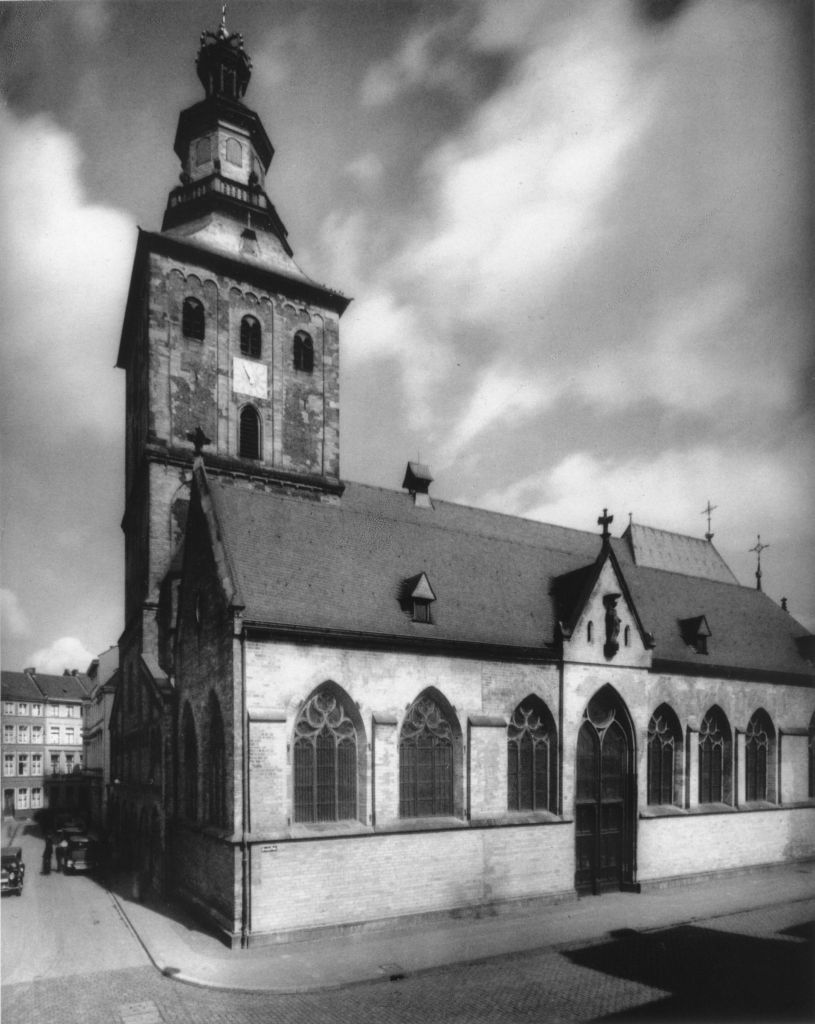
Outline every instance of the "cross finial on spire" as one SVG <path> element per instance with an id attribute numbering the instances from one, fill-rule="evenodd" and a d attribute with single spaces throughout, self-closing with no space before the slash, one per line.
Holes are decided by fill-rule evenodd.
<path id="1" fill-rule="evenodd" d="M 714 535 L 711 531 L 711 513 L 719 506 L 712 506 L 710 501 L 708 498 L 707 507 L 699 514 L 707 515 L 707 523 L 708 529 L 705 535 L 706 539 L 708 542 L 712 541 Z"/>
<path id="2" fill-rule="evenodd" d="M 770 544 L 762 544 L 760 537 L 760 533 L 757 536 L 757 544 L 749 550 L 757 554 L 756 587 L 758 591 L 762 591 L 761 580 L 761 552 L 769 548 Z"/>
<path id="3" fill-rule="evenodd" d="M 187 435 L 187 439 L 193 443 L 196 456 L 201 456 L 203 447 L 212 443 L 210 439 L 205 434 L 199 424 L 194 432 L 189 432 Z"/>
<path id="4" fill-rule="evenodd" d="M 602 526 L 602 537 L 605 543 L 610 539 L 609 526 L 613 520 L 613 515 L 609 515 L 607 508 L 604 508 L 602 516 L 598 518 L 597 523 Z"/>
<path id="5" fill-rule="evenodd" d="M 218 33 L 221 38 L 226 38 L 227 34 L 226 23 L 226 8 L 227 4 L 226 1 L 222 4 L 221 20 Z"/>

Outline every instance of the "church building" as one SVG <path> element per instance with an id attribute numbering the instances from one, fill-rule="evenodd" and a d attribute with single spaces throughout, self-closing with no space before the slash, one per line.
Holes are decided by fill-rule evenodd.
<path id="1" fill-rule="evenodd" d="M 243 103 L 252 68 L 241 39 L 222 23 L 216 33 L 203 33 L 196 67 L 206 96 L 181 114 L 174 146 L 183 169 L 158 232 L 140 232 L 118 359 L 126 374 L 126 623 L 120 643 L 121 677 L 111 720 L 112 778 L 108 824 L 151 885 L 196 907 L 229 944 L 276 942 L 434 914 L 499 912 L 512 906 L 543 914 L 551 901 L 664 884 L 815 856 L 815 638 L 761 591 L 740 585 L 711 542 L 630 523 L 621 536 L 611 536 L 612 516 L 602 509 L 596 534 L 483 511 L 436 499 L 428 466 L 408 462 L 401 491 L 346 482 L 340 475 L 339 321 L 350 300 L 308 277 L 295 263 L 285 227 L 263 186 L 274 152 L 259 117 Z"/>

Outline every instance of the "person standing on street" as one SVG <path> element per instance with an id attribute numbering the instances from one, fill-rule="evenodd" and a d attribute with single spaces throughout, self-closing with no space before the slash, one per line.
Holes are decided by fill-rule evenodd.
<path id="1" fill-rule="evenodd" d="M 57 872 L 64 871 L 67 854 L 68 842 L 63 832 L 61 833 L 56 848 Z"/>
<path id="2" fill-rule="evenodd" d="M 42 859 L 42 874 L 46 875 L 50 874 L 51 870 L 52 853 L 53 845 L 51 834 L 49 832 L 46 836 Z"/>

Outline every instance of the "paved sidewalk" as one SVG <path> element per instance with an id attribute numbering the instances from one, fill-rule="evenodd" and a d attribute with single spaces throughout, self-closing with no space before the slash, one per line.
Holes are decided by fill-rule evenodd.
<path id="1" fill-rule="evenodd" d="M 420 971 L 538 949 L 584 945 L 599 941 L 622 929 L 644 931 L 799 901 L 812 901 L 815 917 L 815 862 L 770 868 L 641 894 L 612 893 L 597 897 L 587 897 L 537 909 L 534 913 L 508 913 L 482 918 L 442 919 L 408 929 L 384 928 L 317 940 L 230 950 L 179 909 L 149 900 L 141 903 L 120 886 L 112 886 L 111 896 L 157 968 L 167 976 L 200 986 L 248 991 L 301 992 L 343 987 L 350 984 L 411 975 Z"/>

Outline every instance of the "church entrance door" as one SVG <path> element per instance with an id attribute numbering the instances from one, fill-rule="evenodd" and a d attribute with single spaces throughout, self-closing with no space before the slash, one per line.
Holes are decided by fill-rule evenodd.
<path id="1" fill-rule="evenodd" d="M 578 736 L 576 775 L 576 887 L 579 892 L 593 893 L 630 887 L 633 883 L 635 822 L 632 814 L 636 807 L 633 740 L 627 712 L 612 687 L 605 687 L 589 701 Z"/>

